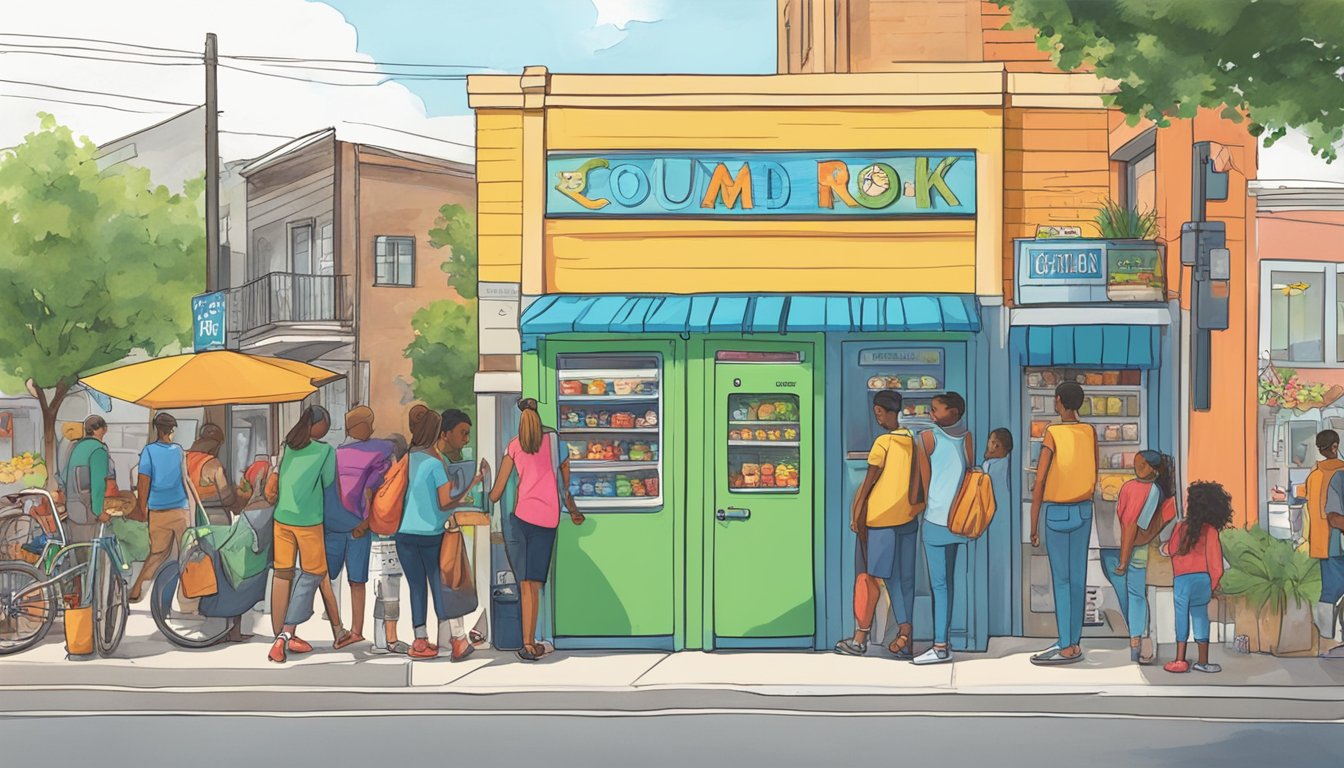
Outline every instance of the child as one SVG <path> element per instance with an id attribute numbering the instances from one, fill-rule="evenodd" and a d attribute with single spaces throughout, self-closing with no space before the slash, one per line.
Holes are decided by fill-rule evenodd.
<path id="1" fill-rule="evenodd" d="M 1153 663 L 1153 653 L 1143 653 L 1143 638 L 1147 635 L 1148 621 L 1147 582 L 1148 546 L 1175 517 L 1175 484 L 1172 458 L 1153 450 L 1145 450 L 1136 454 L 1133 460 L 1134 479 L 1126 481 L 1119 491 L 1116 512 L 1120 541 L 1119 549 L 1103 548 L 1101 554 L 1103 570 L 1114 589 L 1131 637 L 1131 661 L 1144 665 Z"/>
<path id="2" fill-rule="evenodd" d="M 1170 539 L 1163 547 L 1163 553 L 1172 557 L 1177 641 L 1176 659 L 1163 667 L 1167 672 L 1186 673 L 1192 668 L 1185 658 L 1191 622 L 1198 647 L 1198 662 L 1192 666 L 1197 671 L 1208 673 L 1221 672 L 1221 666 L 1209 662 L 1209 621 L 1208 605 L 1218 587 L 1224 568 L 1219 532 L 1230 524 L 1232 516 L 1231 497 L 1219 483 L 1198 481 L 1191 484 L 1187 492 L 1187 517 L 1177 524 Z"/>
<path id="3" fill-rule="evenodd" d="M 915 590 L 915 566 L 919 505 L 915 503 L 920 486 L 917 444 L 911 432 L 900 427 L 899 420 L 903 402 L 900 392 L 885 389 L 874 396 L 872 413 L 884 432 L 874 442 L 869 454 L 867 472 L 854 498 L 851 513 L 851 528 L 860 538 L 861 551 L 866 562 L 865 572 L 856 575 L 854 598 L 856 630 L 852 639 L 841 640 L 834 648 L 838 654 L 864 656 L 882 583 L 887 583 L 898 625 L 898 636 L 887 648 L 901 660 L 911 660 L 912 619 Z"/>

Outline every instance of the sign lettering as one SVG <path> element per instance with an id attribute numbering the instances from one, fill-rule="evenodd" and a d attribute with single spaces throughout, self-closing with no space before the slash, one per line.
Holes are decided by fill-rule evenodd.
<path id="1" fill-rule="evenodd" d="M 226 344 L 226 295 L 223 291 L 193 297 L 192 301 L 194 352 L 224 349 Z"/>
<path id="2" fill-rule="evenodd" d="M 976 159 L 973 151 L 932 151 L 897 151 L 881 154 L 796 152 L 718 155 L 671 151 L 655 153 L 615 152 L 597 156 L 553 153 L 548 157 L 548 173 L 552 185 L 547 194 L 548 217 L 779 216 L 800 218 L 930 216 L 973 217 L 976 209 Z"/>

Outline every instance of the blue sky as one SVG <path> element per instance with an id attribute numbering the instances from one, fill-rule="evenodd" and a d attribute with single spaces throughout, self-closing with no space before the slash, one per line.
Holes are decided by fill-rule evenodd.
<path id="1" fill-rule="evenodd" d="M 358 49 L 379 61 L 461 64 L 518 72 L 525 65 L 543 64 L 555 72 L 596 73 L 773 73 L 776 67 L 775 0 L 431 0 L 324 0 L 343 14 L 358 32 Z M 429 115 L 468 114 L 464 84 L 405 80 L 401 81 L 424 99 Z"/>

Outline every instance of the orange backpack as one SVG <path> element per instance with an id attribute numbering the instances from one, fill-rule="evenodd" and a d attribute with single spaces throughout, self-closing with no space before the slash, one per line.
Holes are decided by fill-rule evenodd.
<path id="1" fill-rule="evenodd" d="M 980 537 L 988 528 L 996 510 L 996 505 L 991 480 L 988 474 L 978 469 L 972 469 L 967 472 L 960 491 L 949 514 L 948 528 L 953 534 L 974 539 Z"/>
<path id="2" fill-rule="evenodd" d="M 373 533 L 384 536 L 390 536 L 396 534 L 400 527 L 404 509 L 404 503 L 409 483 L 409 453 L 393 463 L 387 472 L 381 485 L 375 493 L 370 504 L 368 519 L 370 529 Z"/>

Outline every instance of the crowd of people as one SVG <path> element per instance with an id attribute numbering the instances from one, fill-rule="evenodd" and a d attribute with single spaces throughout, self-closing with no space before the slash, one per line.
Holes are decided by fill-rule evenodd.
<path id="1" fill-rule="evenodd" d="M 1089 546 L 1094 524 L 1100 541 L 1102 566 L 1117 598 L 1130 635 L 1131 661 L 1151 665 L 1156 653 L 1145 653 L 1142 640 L 1148 629 L 1147 579 L 1149 545 L 1165 535 L 1160 552 L 1172 559 L 1177 637 L 1176 658 L 1163 667 L 1170 672 L 1219 672 L 1219 665 L 1209 662 L 1209 606 L 1224 570 L 1218 533 L 1232 522 L 1231 496 L 1216 482 L 1193 482 L 1187 490 L 1185 517 L 1178 522 L 1172 457 L 1148 449 L 1135 455 L 1132 478 L 1121 487 L 1114 514 L 1098 520 L 1092 504 L 1098 483 L 1099 451 L 1095 429 L 1078 417 L 1085 396 L 1081 385 L 1069 381 L 1056 387 L 1054 406 L 1060 421 L 1046 428 L 1031 496 L 1029 536 L 1033 547 L 1044 543 L 1051 574 L 1058 639 L 1030 659 L 1038 667 L 1081 663 Z M 950 527 L 950 515 L 975 492 L 970 479 L 975 462 L 974 439 L 964 425 L 967 404 L 962 396 L 952 391 L 932 399 L 932 427 L 917 434 L 901 426 L 902 396 L 896 389 L 876 393 L 872 412 L 882 431 L 869 452 L 867 470 L 851 506 L 851 528 L 858 536 L 858 569 L 854 589 L 855 633 L 834 647 L 839 654 L 865 655 L 881 591 L 887 589 L 898 630 L 887 650 L 896 657 L 922 666 L 952 661 L 949 638 L 958 559 L 972 538 Z M 988 477 L 996 509 L 1008 514 L 1008 457 L 1013 449 L 1012 432 L 998 427 L 988 437 L 980 470 Z M 931 595 L 933 644 L 917 657 L 912 647 L 917 545 L 922 541 Z M 1199 651 L 1193 666 L 1185 658 L 1191 632 Z"/>
<path id="2" fill-rule="evenodd" d="M 245 510 L 259 503 L 273 507 L 273 566 L 270 602 L 272 641 L 267 658 L 277 664 L 314 649 L 298 632 L 311 617 L 320 594 L 336 651 L 364 642 L 369 580 L 373 576 L 373 652 L 429 660 L 445 652 L 455 661 L 467 658 L 485 637 L 465 626 L 465 617 L 476 608 L 474 590 L 463 600 L 443 578 L 444 537 L 461 533 L 454 513 L 475 503 L 470 490 L 489 476 L 489 462 L 463 462 L 463 453 L 471 441 L 472 420 L 457 408 L 437 412 L 419 403 L 409 411 L 407 438 L 374 439 L 375 413 L 366 406 L 353 407 L 345 416 L 347 441 L 336 447 L 326 442 L 332 418 L 325 408 L 310 405 L 288 432 L 275 467 L 248 468 L 246 492 L 233 485 L 218 457 L 225 435 L 217 425 L 205 424 L 188 451 L 176 442 L 177 419 L 168 412 L 156 414 L 156 439 L 142 450 L 138 462 L 134 507 L 126 517 L 148 524 L 149 554 L 130 588 L 129 601 L 140 602 L 160 567 L 177 551 L 198 507 L 213 525 L 227 525 Z M 562 459 L 558 435 L 543 426 L 535 400 L 520 400 L 520 428 L 503 458 L 488 497 L 497 505 L 511 477 L 518 477 L 517 501 L 504 522 L 506 551 L 519 584 L 523 623 L 522 660 L 536 661 L 554 650 L 536 638 L 540 593 L 549 572 L 562 506 L 576 525 L 585 521 L 568 491 L 568 462 Z M 111 517 L 102 480 L 113 472 L 105 443 L 106 423 L 96 415 L 85 422 L 85 437 L 73 445 L 62 481 L 70 512 L 67 534 L 74 541 L 90 541 Z M 410 644 L 397 638 L 402 580 L 407 585 L 413 634 Z M 343 623 L 336 585 L 343 573 L 349 585 L 353 615 L 349 629 Z M 249 641 L 236 615 L 221 642 Z M 429 604 L 439 627 L 434 642 L 429 642 Z"/>
<path id="3" fill-rule="evenodd" d="M 373 574 L 374 651 L 431 660 L 445 650 L 454 661 L 466 658 L 484 638 L 464 623 L 476 600 L 459 601 L 441 576 L 445 537 L 460 531 L 453 513 L 474 503 L 470 490 L 489 476 L 490 464 L 461 461 L 471 439 L 472 419 L 460 409 L 437 412 L 418 404 L 409 411 L 408 439 L 374 439 L 374 411 L 362 405 L 345 414 L 347 440 L 336 448 L 326 442 L 332 417 L 322 406 L 308 406 L 287 434 L 276 466 L 248 472 L 250 489 L 243 493 L 231 483 L 218 457 L 224 430 L 207 423 L 187 451 L 175 442 L 177 421 L 166 411 L 153 419 L 157 438 L 140 453 L 132 518 L 148 523 L 149 554 L 128 595 L 135 603 L 191 526 L 194 507 L 205 509 L 212 524 L 224 525 L 254 503 L 274 506 L 270 660 L 279 664 L 314 647 L 298 635 L 320 593 L 336 650 L 364 642 L 367 584 Z M 1143 644 L 1148 627 L 1147 574 L 1150 545 L 1161 537 L 1160 553 L 1171 558 L 1178 643 L 1169 672 L 1219 672 L 1209 660 L 1209 607 L 1224 568 L 1218 532 L 1231 523 L 1231 498 L 1217 482 L 1193 482 L 1186 491 L 1185 516 L 1177 522 L 1177 494 L 1172 457 L 1148 449 L 1133 459 L 1134 477 L 1120 488 L 1114 514 L 1097 517 L 1093 505 L 1099 466 L 1096 430 L 1078 417 L 1085 395 L 1079 383 L 1059 384 L 1053 401 L 1060 420 L 1045 429 L 1030 506 L 1030 541 L 1045 547 L 1052 577 L 1057 641 L 1030 659 L 1037 666 L 1060 666 L 1081 662 L 1089 540 L 1096 526 L 1103 568 L 1129 630 L 1132 662 L 1151 665 L 1156 655 Z M 859 565 L 854 587 L 855 633 L 834 646 L 841 655 L 865 655 L 880 595 L 887 590 L 898 629 L 886 650 L 919 666 L 951 662 L 950 632 L 957 563 L 971 537 L 951 526 L 952 511 L 965 503 L 973 470 L 987 475 L 995 507 L 1006 512 L 1012 433 L 1003 427 L 990 432 L 978 471 L 963 396 L 951 391 L 932 399 L 932 427 L 917 434 L 901 426 L 902 393 L 887 389 L 875 395 L 872 412 L 881 430 L 868 455 L 868 468 L 851 505 L 851 528 L 857 535 Z M 585 521 L 569 491 L 569 468 L 556 433 L 543 425 L 535 399 L 522 399 L 518 435 L 509 443 L 487 496 L 498 504 L 511 477 L 518 476 L 517 500 L 504 525 L 507 556 L 519 584 L 524 639 L 518 657 L 533 662 L 554 650 L 536 638 L 540 593 L 550 569 L 562 509 L 577 526 Z M 63 483 L 73 505 L 68 532 L 76 540 L 88 540 L 108 518 L 101 479 L 113 473 L 103 437 L 108 426 L 96 415 L 85 422 L 85 438 L 73 445 Z M 1337 555 L 1321 531 L 1344 526 L 1344 462 L 1338 459 L 1339 436 L 1325 431 L 1318 438 L 1324 460 L 1306 490 L 1329 523 L 1311 534 L 1310 545 Z M 917 657 L 912 650 L 917 550 L 922 544 L 932 597 L 932 645 Z M 409 645 L 397 637 L 402 579 L 408 588 L 413 639 Z M 346 629 L 334 585 L 345 574 L 354 616 Z M 245 642 L 241 617 L 234 616 L 223 642 Z M 430 603 L 439 627 L 433 644 L 428 633 Z M 1195 664 L 1185 658 L 1191 633 L 1198 648 Z"/>

